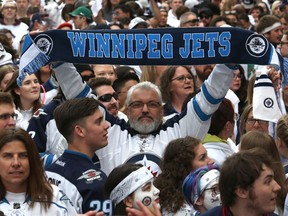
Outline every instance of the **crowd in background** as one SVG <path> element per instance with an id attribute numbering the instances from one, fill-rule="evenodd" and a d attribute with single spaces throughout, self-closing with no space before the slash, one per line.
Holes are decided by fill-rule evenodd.
<path id="1" fill-rule="evenodd" d="M 4 207 L 0 205 L 0 210 L 9 215 L 21 212 L 29 216 L 38 209 L 44 208 L 47 214 L 72 215 L 80 214 L 93 215 L 113 215 L 132 215 L 174 215 L 179 216 L 202 215 L 288 215 L 287 183 L 288 167 L 288 83 L 284 76 L 288 71 L 288 0 L 282 0 L 94 0 L 8 0 L 1 2 L 0 11 L 0 119 L 0 171 L 0 187 L 4 192 L 0 192 L 0 200 L 7 200 Z M 65 63 L 45 65 L 31 75 L 26 76 L 20 87 L 17 82 L 22 46 L 26 33 L 52 30 L 115 31 L 122 29 L 140 29 L 171 28 L 208 28 L 212 27 L 239 28 L 261 34 L 268 40 L 283 59 L 279 68 L 249 64 L 233 65 L 146 65 L 69 64 Z M 282 116 L 277 122 L 253 118 L 253 89 L 255 81 L 264 69 L 271 81 Z M 46 203 L 54 201 L 65 211 Z M 22 199 L 32 201 L 28 206 L 21 204 Z M 61 197 L 65 193 L 69 202 L 62 202 Z M 44 171 L 38 159 L 38 151 L 43 162 Z M 41 179 L 38 187 L 33 188 L 37 178 Z M 234 182 L 230 188 L 228 179 Z M 31 143 L 38 148 L 30 148 Z M 222 214 L 218 208 L 222 204 Z M 140 154 L 144 157 L 136 160 Z M 142 163 L 136 165 L 129 162 Z"/>

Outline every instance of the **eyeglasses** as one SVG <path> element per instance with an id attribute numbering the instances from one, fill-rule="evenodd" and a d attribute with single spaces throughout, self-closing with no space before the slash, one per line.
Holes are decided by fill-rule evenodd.
<path id="1" fill-rule="evenodd" d="M 116 100 L 118 100 L 118 95 L 115 91 L 113 94 L 105 94 L 101 96 L 97 97 L 98 100 L 104 102 L 110 102 L 112 98 L 112 97 Z"/>
<path id="2" fill-rule="evenodd" d="M 204 189 L 204 191 L 211 190 L 212 192 L 212 196 L 217 196 L 215 195 L 220 194 L 219 186 L 215 186 L 213 187 Z"/>
<path id="3" fill-rule="evenodd" d="M 14 120 L 17 120 L 18 116 L 19 115 L 15 113 L 9 114 L 11 113 L 7 113 L 0 115 L 0 120 L 6 120 L 10 119 L 11 116 Z"/>
<path id="4" fill-rule="evenodd" d="M 191 20 L 187 20 L 187 21 L 182 24 L 185 24 L 190 23 L 195 24 L 199 22 L 199 19 L 193 19 Z"/>
<path id="5" fill-rule="evenodd" d="M 149 108 L 147 109 L 151 109 L 153 110 L 158 109 L 161 105 L 160 103 L 155 101 L 151 101 L 147 103 L 144 103 L 140 101 L 136 101 L 131 103 L 129 104 L 131 105 L 127 106 L 133 109 L 143 109 L 144 105 L 147 104 L 145 105 Z"/>
<path id="6" fill-rule="evenodd" d="M 7 9 L 16 10 L 16 7 L 12 6 L 4 6 L 3 9 L 9 10 Z"/>
<path id="7" fill-rule="evenodd" d="M 193 80 L 193 76 L 191 75 L 186 75 L 188 76 L 181 75 L 183 76 L 179 76 L 172 79 L 170 80 L 172 81 L 176 80 L 181 82 L 185 82 L 187 78 L 189 81 Z"/>
<path id="8" fill-rule="evenodd" d="M 260 126 L 266 126 L 268 123 L 268 121 L 251 118 L 248 118 L 246 122 L 250 125 L 253 126 L 256 122 L 257 121 Z"/>
<path id="9" fill-rule="evenodd" d="M 233 79 L 240 78 L 238 79 L 242 79 L 243 75 L 239 73 L 240 74 L 233 74 Z"/>

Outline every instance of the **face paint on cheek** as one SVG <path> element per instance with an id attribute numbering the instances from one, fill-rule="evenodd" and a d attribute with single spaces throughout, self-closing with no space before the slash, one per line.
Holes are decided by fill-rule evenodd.
<path id="1" fill-rule="evenodd" d="M 204 198 L 204 207 L 208 210 L 221 205 L 221 201 L 220 194 L 215 194 L 217 195 L 213 194 L 214 193 L 210 190 L 206 190 L 208 191 L 205 191 Z"/>
<path id="2" fill-rule="evenodd" d="M 139 209 L 139 208 L 136 202 L 139 201 L 140 201 L 146 206 L 150 209 L 152 209 L 153 194 L 150 192 L 144 192 L 138 189 L 134 192 L 134 194 L 133 207 L 137 209 Z"/>
<path id="3" fill-rule="evenodd" d="M 142 203 L 146 206 L 147 206 L 151 205 L 152 201 L 151 197 L 150 197 L 146 196 L 148 197 L 144 197 L 142 201 Z"/>
<path id="4" fill-rule="evenodd" d="M 153 212 L 154 211 L 153 206 L 153 201 L 159 201 L 159 190 L 152 184 L 151 190 L 147 191 L 142 191 L 142 189 L 141 187 L 137 189 L 134 193 L 133 206 L 133 208 L 139 209 L 139 208 L 136 202 L 139 201 L 141 201 L 149 210 Z M 160 209 L 160 206 L 159 207 Z"/>

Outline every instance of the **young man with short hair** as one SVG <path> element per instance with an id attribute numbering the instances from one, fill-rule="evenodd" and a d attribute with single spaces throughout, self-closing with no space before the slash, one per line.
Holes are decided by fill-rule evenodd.
<path id="1" fill-rule="evenodd" d="M 68 148 L 64 152 L 46 171 L 48 179 L 50 182 L 55 184 L 63 190 L 70 199 L 78 213 L 84 213 L 91 210 L 102 211 L 107 214 L 111 214 L 112 210 L 112 204 L 108 197 L 104 191 L 104 186 L 107 176 L 101 171 L 97 162 L 97 156 L 95 155 L 95 151 L 107 146 L 108 131 L 109 125 L 105 120 L 103 114 L 103 108 L 100 108 L 99 103 L 97 100 L 90 98 L 80 98 L 66 101 L 55 109 L 54 116 L 58 130 L 64 136 L 68 143 Z"/>
<path id="2" fill-rule="evenodd" d="M 273 163 L 270 157 L 261 149 L 253 149 L 246 151 L 240 152 L 230 157 L 225 161 L 221 170 L 219 182 L 219 188 L 221 197 L 222 205 L 214 208 L 203 214 L 203 216 L 265 216 L 277 216 L 273 212 L 275 211 L 277 194 L 281 188 L 275 180 L 274 178 Z"/>

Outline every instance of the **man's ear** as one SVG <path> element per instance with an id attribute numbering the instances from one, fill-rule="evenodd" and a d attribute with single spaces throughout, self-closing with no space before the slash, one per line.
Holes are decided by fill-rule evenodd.
<path id="1" fill-rule="evenodd" d="M 85 135 L 83 128 L 79 125 L 75 125 L 74 129 L 74 133 L 81 137 L 84 137 Z"/>
<path id="2" fill-rule="evenodd" d="M 237 188 L 235 191 L 236 194 L 239 198 L 246 199 L 249 197 L 249 191 L 245 189 L 238 187 Z"/>
<path id="3" fill-rule="evenodd" d="M 123 200 L 123 201 L 126 206 L 132 208 L 133 206 L 133 197 L 134 196 L 130 195 Z"/>

